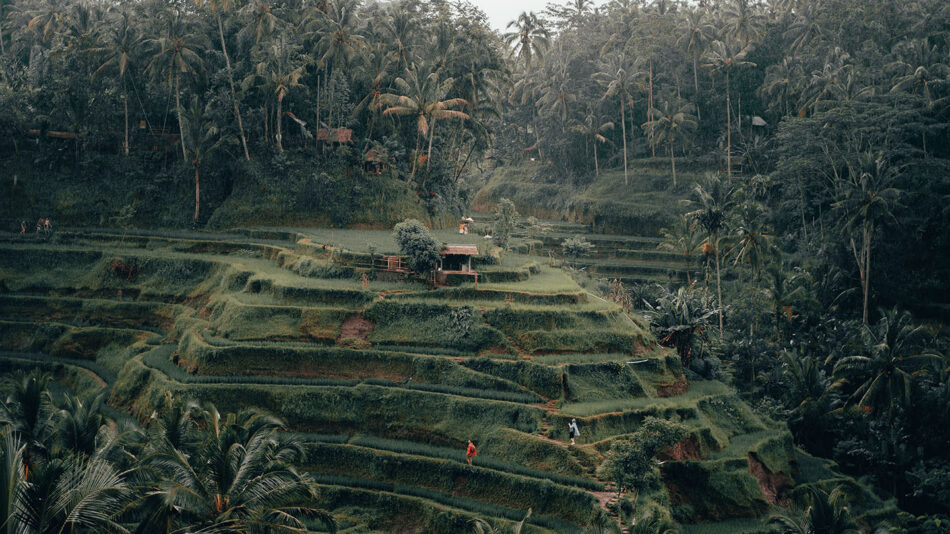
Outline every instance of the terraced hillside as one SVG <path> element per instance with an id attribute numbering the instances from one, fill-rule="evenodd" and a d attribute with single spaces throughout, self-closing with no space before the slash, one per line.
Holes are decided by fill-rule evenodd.
<path id="1" fill-rule="evenodd" d="M 836 476 L 824 463 L 797 452 L 785 427 L 757 415 L 721 382 L 685 380 L 676 354 L 657 346 L 646 324 L 584 290 L 543 256 L 515 253 L 498 265 L 485 256 L 477 265 L 481 280 L 436 288 L 370 269 L 376 255 L 395 249 L 388 233 L 299 229 L 165 234 L 80 231 L 60 232 L 47 241 L 5 236 L 0 243 L 0 360 L 3 369 L 48 366 L 67 385 L 82 392 L 107 387 L 114 418 L 129 414 L 144 422 L 168 394 L 193 397 L 232 411 L 247 406 L 262 407 L 283 417 L 308 445 L 307 469 L 321 486 L 321 506 L 332 509 L 345 532 L 468 532 L 471 518 L 486 517 L 500 523 L 520 520 L 530 508 L 530 532 L 570 532 L 631 519 L 632 495 L 618 497 L 610 481 L 597 479 L 596 469 L 616 438 L 636 431 L 647 416 L 678 420 L 689 427 L 690 436 L 664 453 L 660 466 L 663 484 L 636 497 L 635 514 L 669 514 L 698 532 L 729 521 L 754 529 L 756 521 L 799 483 L 832 483 Z M 646 252 L 652 240 L 602 237 L 601 265 Z M 566 445 L 566 427 L 573 416 L 583 430 L 577 446 Z M 465 463 L 464 446 L 470 438 L 479 446 L 473 467 Z M 441 240 L 478 242 L 479 237 L 445 234 Z M 534 250 L 522 239 L 515 249 Z"/>

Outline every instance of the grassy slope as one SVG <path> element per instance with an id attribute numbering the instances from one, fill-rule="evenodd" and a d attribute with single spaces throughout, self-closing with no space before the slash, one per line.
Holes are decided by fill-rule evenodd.
<path id="1" fill-rule="evenodd" d="M 679 163 L 677 171 L 677 188 L 672 188 L 672 179 L 668 159 L 633 160 L 630 165 L 629 184 L 624 184 L 623 169 L 608 169 L 586 186 L 577 187 L 547 183 L 544 178 L 544 168 L 535 165 L 505 166 L 494 169 L 487 183 L 475 196 L 475 207 L 481 211 L 490 211 L 499 198 L 509 198 L 515 202 L 520 214 L 555 219 L 563 219 L 593 225 L 597 230 L 615 233 L 630 233 L 638 235 L 657 235 L 660 228 L 670 225 L 684 209 L 679 202 L 687 197 L 691 185 L 703 175 L 706 169 L 695 168 Z"/>
<path id="2" fill-rule="evenodd" d="M 702 458 L 665 464 L 662 476 L 671 481 L 698 480 L 674 494 L 662 487 L 640 497 L 639 507 L 669 513 L 670 506 L 690 504 L 697 518 L 742 516 L 767 507 L 745 458 L 753 451 L 772 472 L 790 472 L 795 455 L 783 427 L 761 419 L 719 382 L 696 382 L 685 394 L 660 398 L 659 390 L 682 381 L 677 359 L 654 345 L 644 326 L 620 313 L 618 307 L 587 294 L 562 272 L 530 257 L 510 256 L 497 270 L 539 263 L 524 279 L 432 290 L 418 283 L 373 281 L 364 289 L 358 269 L 346 271 L 311 270 L 302 276 L 289 243 L 272 242 L 265 248 L 194 245 L 202 236 L 138 237 L 122 250 L 122 260 L 140 268 L 132 280 L 117 277 L 108 270 L 116 246 L 106 235 L 92 239 L 80 234 L 52 243 L 0 242 L 0 280 L 8 293 L 0 297 L 0 351 L 0 359 L 15 367 L 36 359 L 73 374 L 64 377 L 75 383 L 90 372 L 112 388 L 112 404 L 144 416 L 170 391 L 214 401 L 230 410 L 254 404 L 283 415 L 305 440 L 315 431 L 345 436 L 349 448 L 320 448 L 340 460 L 337 464 L 313 463 L 327 487 L 324 503 L 336 509 L 339 516 L 373 522 L 391 512 L 397 501 L 419 507 L 417 527 L 430 532 L 450 532 L 453 521 L 431 511 L 449 508 L 459 518 L 469 513 L 512 520 L 527 506 L 538 512 L 533 529 L 566 532 L 591 520 L 596 505 L 576 495 L 578 484 L 596 485 L 593 469 L 615 437 L 634 431 L 646 415 L 679 418 L 691 428 Z M 311 235 L 332 235 L 336 246 L 386 242 L 382 232 L 314 230 Z M 454 453 L 473 437 L 480 446 L 478 470 L 469 472 Z M 563 447 L 563 429 L 573 415 L 584 429 L 579 448 Z M 346 339 L 343 333 L 354 318 L 373 319 L 372 331 Z M 465 305 L 475 309 L 471 329 L 459 329 L 452 314 Z M 340 484 L 350 486 L 348 496 L 368 507 L 356 515 L 341 496 Z M 818 483 L 830 476 L 808 461 L 806 481 Z M 245 233 L 267 239 L 294 231 Z M 550 498 L 557 495 L 572 504 L 550 508 Z M 499 494 L 488 489 L 500 483 L 509 489 Z M 645 364 L 626 365 L 633 359 L 647 359 Z"/>

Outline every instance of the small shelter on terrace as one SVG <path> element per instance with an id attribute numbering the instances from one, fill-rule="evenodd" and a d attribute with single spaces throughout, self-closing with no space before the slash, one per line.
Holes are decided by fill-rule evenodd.
<path id="1" fill-rule="evenodd" d="M 471 258 L 478 255 L 477 245 L 472 244 L 447 244 L 440 252 L 441 257 L 439 271 L 473 273 L 471 266 Z"/>

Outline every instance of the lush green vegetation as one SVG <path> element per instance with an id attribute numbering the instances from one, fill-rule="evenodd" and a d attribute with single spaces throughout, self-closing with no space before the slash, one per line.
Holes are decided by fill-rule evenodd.
<path id="1" fill-rule="evenodd" d="M 505 32 L 492 32 L 476 5 L 466 2 L 396 0 L 144 2 L 0 0 L 0 216 L 10 231 L 0 235 L 0 451 L 7 471 L 0 489 L 0 525 L 8 531 L 345 532 L 665 532 L 945 532 L 950 512 L 950 338 L 946 336 L 950 199 L 950 7 L 939 0 L 753 0 L 561 2 L 516 18 Z M 426 280 L 447 243 L 475 245 L 477 277 Z M 570 446 L 566 428 L 576 419 L 582 432 Z M 479 449 L 471 466 L 463 451 L 471 439 Z M 405 258 L 398 269 L 380 259 L 395 253 Z M 472 216 L 461 235 L 453 221 Z"/>

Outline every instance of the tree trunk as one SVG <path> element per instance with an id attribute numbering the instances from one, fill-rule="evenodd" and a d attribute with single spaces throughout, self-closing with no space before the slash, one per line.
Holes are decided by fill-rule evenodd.
<path id="1" fill-rule="evenodd" d="M 621 120 L 623 143 L 624 169 L 624 173 L 625 185 L 629 185 L 628 178 L 628 170 L 627 147 L 627 137 L 625 123 L 624 98 L 625 96 L 621 95 Z"/>
<path id="2" fill-rule="evenodd" d="M 179 80 L 180 78 L 178 71 L 176 69 L 175 76 L 175 90 L 176 110 L 179 127 L 179 134 L 183 157 L 183 160 L 187 160 L 187 156 L 183 122 L 181 112 L 179 88 L 180 84 Z"/>
<path id="3" fill-rule="evenodd" d="M 731 113 L 730 108 L 731 104 L 730 99 L 730 85 L 729 70 L 726 68 L 726 97 L 727 119 L 727 151 L 726 155 L 727 163 L 727 175 L 731 176 L 732 172 L 731 159 Z M 718 270 L 718 263 L 717 268 Z"/>
<path id="4" fill-rule="evenodd" d="M 697 120 L 701 121 L 701 116 L 700 107 L 698 104 L 699 94 L 698 77 L 697 58 L 694 54 L 693 61 L 693 69 L 694 85 L 696 104 L 697 116 Z"/>
<path id="5" fill-rule="evenodd" d="M 863 323 L 868 324 L 869 285 L 870 271 L 871 241 L 871 227 L 866 224 L 864 231 L 864 245 L 865 249 L 864 253 L 865 265 L 864 272 L 863 305 Z"/>
<path id="6" fill-rule="evenodd" d="M 543 156 L 541 148 L 540 137 L 540 133 L 537 124 L 537 118 L 535 115 L 534 120 L 534 125 L 536 140 L 536 146 L 538 153 L 538 157 L 539 163 L 543 160 Z"/>
<path id="7" fill-rule="evenodd" d="M 223 32 L 223 26 L 219 10 L 216 15 L 222 51 L 225 59 L 234 113 L 238 124 L 240 137 L 244 153 L 247 161 L 250 161 L 249 153 L 246 140 L 243 124 L 242 117 L 240 113 L 234 85 L 232 69 L 226 47 L 226 44 Z"/>
<path id="8" fill-rule="evenodd" d="M 723 340 L 723 330 L 724 326 L 722 297 L 721 284 L 720 261 L 720 253 L 718 239 L 718 233 L 714 234 L 715 257 L 717 292 L 720 335 L 720 340 Z"/>
<path id="9" fill-rule="evenodd" d="M 281 153 L 284 151 L 282 145 L 282 129 L 281 125 L 282 105 L 282 101 L 283 97 L 279 96 L 277 100 L 276 132 L 276 137 L 278 149 Z"/>
<path id="10" fill-rule="evenodd" d="M 414 178 L 415 173 L 417 169 L 418 153 L 420 144 L 421 134 L 417 128 L 417 138 L 415 150 L 413 151 L 412 158 L 412 168 L 410 176 L 407 182 L 407 186 L 406 190 L 409 191 L 409 186 L 412 182 Z"/>
<path id="11" fill-rule="evenodd" d="M 317 80 L 317 88 L 316 95 L 317 93 L 316 106 L 316 124 L 315 128 L 318 130 L 320 129 L 321 109 L 320 105 L 321 93 L 321 77 L 318 73 Z M 317 142 L 315 136 L 315 143 Z"/>
<path id="12" fill-rule="evenodd" d="M 674 151 L 674 142 L 672 138 L 670 140 L 670 152 L 672 172 L 673 184 L 674 189 L 677 185 L 676 174 L 675 162 Z"/>
<path id="13" fill-rule="evenodd" d="M 648 103 L 648 121 L 653 121 L 653 111 L 654 107 L 653 94 L 653 63 L 651 59 L 649 66 L 649 80 Z M 652 157 L 656 158 L 655 157 L 655 144 L 654 140 L 651 135 L 651 139 L 650 141 Z"/>
<path id="14" fill-rule="evenodd" d="M 199 216 L 200 197 L 199 178 L 199 173 L 200 163 L 195 162 L 195 205 L 194 220 L 194 224 L 197 225 Z"/>
<path id="15" fill-rule="evenodd" d="M 127 93 L 123 89 L 124 116 L 124 134 L 123 151 L 125 156 L 129 156 L 129 130 L 128 107 L 128 102 Z"/>
<path id="16" fill-rule="evenodd" d="M 597 147 L 597 139 L 595 138 L 593 142 L 593 148 L 595 163 L 595 176 L 599 178 L 599 167 Z"/>
<path id="17" fill-rule="evenodd" d="M 434 127 L 437 120 L 433 117 L 431 124 L 429 128 L 429 139 L 427 153 L 426 169 L 428 172 L 429 168 L 431 159 L 432 148 L 434 133 Z"/>

